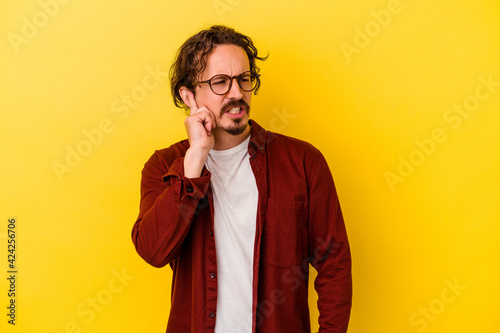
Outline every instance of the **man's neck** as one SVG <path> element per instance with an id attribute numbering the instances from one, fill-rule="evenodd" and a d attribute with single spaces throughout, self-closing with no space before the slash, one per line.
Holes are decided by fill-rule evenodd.
<path id="1" fill-rule="evenodd" d="M 215 135 L 215 139 L 214 150 L 224 150 L 232 148 L 240 144 L 246 140 L 250 136 L 251 128 L 249 123 L 242 134 L 237 135 L 233 135 L 225 131 L 220 129 L 215 129 L 212 134 Z"/>

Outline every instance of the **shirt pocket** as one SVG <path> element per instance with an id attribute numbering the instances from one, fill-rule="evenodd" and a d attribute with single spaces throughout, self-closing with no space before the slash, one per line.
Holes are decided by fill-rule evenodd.
<path id="1" fill-rule="evenodd" d="M 308 206 L 307 202 L 282 199 L 273 199 L 269 198 L 263 228 L 261 254 L 262 261 L 266 264 L 271 266 L 283 268 L 291 267 L 301 265 L 303 260 L 307 257 L 307 237 L 308 233 L 307 228 L 307 210 Z"/>

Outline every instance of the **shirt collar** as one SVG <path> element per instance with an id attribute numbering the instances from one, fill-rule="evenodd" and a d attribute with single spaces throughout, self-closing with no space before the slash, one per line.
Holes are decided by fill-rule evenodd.
<path id="1" fill-rule="evenodd" d="M 264 153 L 266 147 L 266 143 L 267 131 L 264 129 L 253 120 L 251 118 L 249 121 L 249 125 L 251 126 L 251 130 L 249 147 L 253 146 L 255 150 Z"/>

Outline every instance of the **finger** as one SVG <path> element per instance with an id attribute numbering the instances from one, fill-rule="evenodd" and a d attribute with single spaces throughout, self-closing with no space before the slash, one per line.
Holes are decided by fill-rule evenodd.
<path id="1" fill-rule="evenodd" d="M 191 113 L 192 114 L 193 114 L 199 109 L 194 96 L 194 93 L 190 91 L 187 92 L 188 100 L 190 105 L 189 105 Z"/>
<path id="2" fill-rule="evenodd" d="M 216 119 L 215 115 L 211 110 L 206 107 L 203 107 L 207 112 L 209 116 L 211 121 L 210 122 L 210 127 L 211 128 L 207 127 L 207 131 L 209 131 L 216 128 Z"/>
<path id="3" fill-rule="evenodd" d="M 211 131 L 214 126 L 215 118 L 213 114 L 207 107 L 203 106 L 202 106 L 193 114 L 192 114 L 188 117 L 186 119 L 189 123 L 194 124 L 194 122 L 201 124 L 209 136 Z"/>
<path id="4" fill-rule="evenodd" d="M 212 129 L 214 129 L 216 125 L 215 122 L 215 118 L 213 114 L 209 109 L 205 107 L 206 110 L 205 111 L 204 126 L 206 130 L 209 135 L 211 134 Z"/>

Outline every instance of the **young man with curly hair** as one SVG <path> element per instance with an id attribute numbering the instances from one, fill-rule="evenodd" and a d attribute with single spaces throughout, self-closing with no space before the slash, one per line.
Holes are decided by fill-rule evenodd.
<path id="1" fill-rule="evenodd" d="M 185 123 L 187 139 L 155 152 L 146 163 L 142 172 L 140 212 L 131 234 L 139 256 L 155 267 L 170 265 L 173 270 L 172 300 L 167 333 L 192 332 L 238 333 L 243 332 L 271 332 L 302 333 L 311 331 L 308 304 L 309 263 L 319 272 L 314 284 L 318 294 L 320 332 L 346 333 L 350 314 L 352 292 L 350 251 L 342 214 L 331 173 L 322 154 L 309 143 L 265 130 L 250 118 L 252 92 L 256 93 L 260 85 L 260 75 L 256 60 L 263 60 L 250 38 L 224 26 L 213 26 L 194 35 L 181 46 L 170 72 L 171 87 L 175 105 L 189 110 Z"/>

